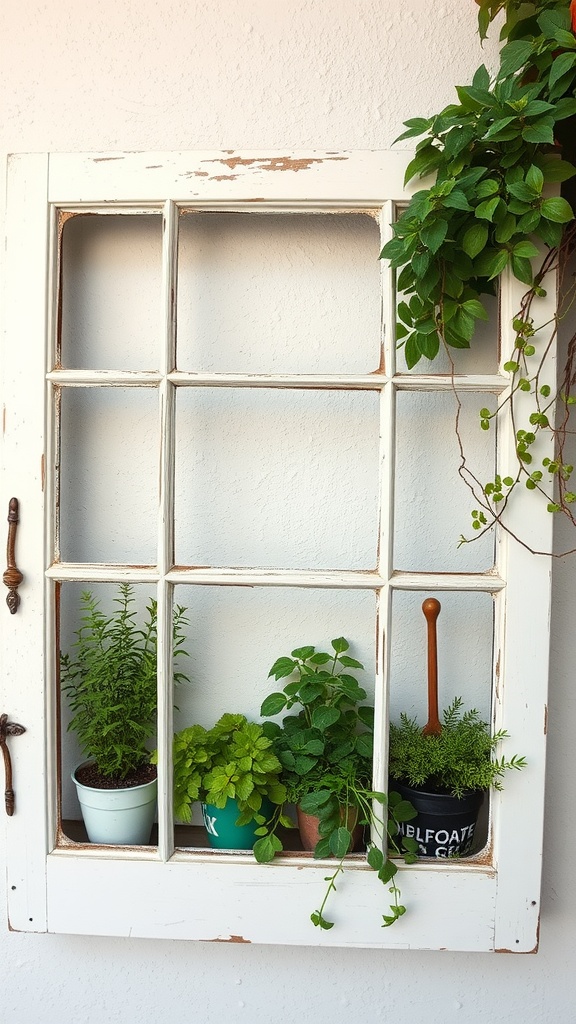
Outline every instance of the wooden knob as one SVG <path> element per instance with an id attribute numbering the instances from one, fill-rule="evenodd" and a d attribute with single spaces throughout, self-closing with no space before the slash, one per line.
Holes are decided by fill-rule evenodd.
<path id="1" fill-rule="evenodd" d="M 422 605 L 422 610 L 428 622 L 435 622 L 441 610 L 441 604 L 436 598 L 427 598 Z"/>

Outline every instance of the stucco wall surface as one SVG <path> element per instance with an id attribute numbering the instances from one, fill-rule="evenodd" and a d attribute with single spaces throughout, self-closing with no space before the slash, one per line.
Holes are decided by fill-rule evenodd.
<path id="1" fill-rule="evenodd" d="M 475 32 L 476 9 L 471 0 L 401 0 L 233 0 L 185 2 L 181 0 L 95 0 L 90 6 L 66 1 L 19 0 L 0 9 L 0 151 L 68 151 L 216 149 L 373 149 L 390 147 L 405 118 L 431 112 L 452 100 L 454 84 L 467 82 L 478 63 L 495 61 L 494 39 L 481 50 Z M 417 952 L 222 945 L 14 934 L 0 923 L 0 1003 L 6 1024 L 102 1024 L 121 1021 L 125 1024 L 245 1022 L 340 1021 L 425 1020 L 431 1024 L 471 1024 L 487 1018 L 495 1024 L 539 1024 L 576 1019 L 574 983 L 576 892 L 572 862 L 576 831 L 572 815 L 571 767 L 576 727 L 576 699 L 571 681 L 571 622 L 576 607 L 573 562 L 561 558 L 554 564 L 547 821 L 540 953 L 524 957 Z M 1 700 L 8 705 L 11 680 L 0 679 Z M 570 545 L 570 537 L 559 528 L 558 551 Z M 0 906 L 4 904 L 3 871 L 0 875 Z"/>

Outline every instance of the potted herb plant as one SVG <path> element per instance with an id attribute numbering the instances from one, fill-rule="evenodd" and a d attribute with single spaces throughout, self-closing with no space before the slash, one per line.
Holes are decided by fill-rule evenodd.
<path id="1" fill-rule="evenodd" d="M 157 607 L 154 599 L 148 604 L 143 622 L 139 624 L 133 588 L 130 584 L 120 583 L 112 614 L 106 615 L 91 592 L 83 592 L 81 600 L 82 625 L 76 633 L 72 653 L 61 654 L 61 682 L 72 716 L 67 729 L 77 734 L 80 746 L 87 760 L 74 770 L 73 775 L 89 841 L 108 844 L 144 844 L 149 841 L 156 805 L 156 768 L 150 763 L 150 743 L 155 731 L 157 688 Z M 174 611 L 173 650 L 175 658 L 183 655 L 185 608 L 177 605 Z M 177 670 L 173 675 L 176 683 L 188 678 Z"/>
<path id="2" fill-rule="evenodd" d="M 422 729 L 405 713 L 400 716 L 400 725 L 390 723 L 389 766 L 390 784 L 417 809 L 418 815 L 410 824 L 401 823 L 401 832 L 417 842 L 419 853 L 424 856 L 445 857 L 463 856 L 471 851 L 480 808 L 486 792 L 491 788 L 502 789 L 501 777 L 510 769 L 522 769 L 525 765 L 525 758 L 515 755 L 508 761 L 494 757 L 495 748 L 508 735 L 503 729 L 491 736 L 489 725 L 481 719 L 477 710 L 463 711 L 463 700 L 458 696 L 443 713 L 443 724 L 438 715 L 438 682 L 437 621 L 442 607 L 437 599 L 430 597 L 424 600 L 422 608 L 427 624 L 428 720 Z"/>
<path id="3" fill-rule="evenodd" d="M 491 735 L 489 725 L 481 719 L 477 710 L 463 711 L 463 700 L 458 696 L 443 713 L 441 732 L 424 734 L 416 720 L 402 713 L 399 724 L 390 724 L 389 772 L 392 786 L 417 809 L 418 815 L 410 824 L 402 823 L 401 830 L 416 840 L 421 855 L 439 857 L 465 856 L 472 847 L 478 815 L 485 793 L 491 789 L 502 789 L 502 777 L 508 770 L 524 768 L 526 759 L 515 754 L 509 759 L 495 757 L 495 750 L 508 734 L 503 729 Z"/>
<path id="4" fill-rule="evenodd" d="M 387 795 L 372 788 L 373 707 L 365 703 L 367 695 L 352 673 L 363 670 L 362 664 L 348 655 L 348 641 L 342 637 L 331 641 L 331 653 L 317 651 L 313 645 L 295 649 L 289 657 L 280 657 L 268 673 L 277 680 L 289 679 L 283 691 L 271 693 L 262 703 L 261 714 L 267 717 L 295 709 L 279 723 L 267 722 L 264 726 L 265 735 L 270 737 L 282 766 L 289 801 L 296 804 L 304 848 L 313 849 L 315 858 L 336 857 L 338 862 L 333 874 L 327 878 L 328 885 L 321 906 L 310 915 L 313 924 L 326 930 L 334 925 L 323 916 L 327 900 L 344 865 L 344 859 L 362 839 L 363 828 L 372 828 L 378 840 L 377 844 L 368 839 L 367 858 L 383 883 L 388 885 L 393 901 L 389 914 L 384 916 L 384 925 L 392 924 L 405 912 L 394 879 L 398 868 L 388 856 L 389 843 L 399 852 L 401 847 L 408 862 L 414 858 L 416 843 L 399 835 L 400 823 L 414 817 L 415 811 L 399 795 L 391 796 L 386 812 Z M 268 862 L 283 848 L 275 826 L 280 817 L 260 829 L 261 836 L 253 847 L 257 861 Z M 309 833 L 310 815 L 317 818 L 315 836 Z"/>
<path id="5" fill-rule="evenodd" d="M 280 780 L 281 764 L 272 749 L 272 740 L 265 736 L 262 725 L 250 722 L 241 714 L 224 714 L 210 730 L 195 724 L 175 734 L 173 751 L 174 771 L 174 810 L 176 817 L 186 822 L 191 822 L 192 803 L 200 801 L 210 845 L 216 848 L 252 849 L 256 838 L 256 831 L 279 812 L 286 799 L 286 788 Z"/>

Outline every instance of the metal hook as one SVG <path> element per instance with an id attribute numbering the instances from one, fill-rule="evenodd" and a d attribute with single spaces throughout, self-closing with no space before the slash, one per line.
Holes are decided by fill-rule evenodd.
<path id="1" fill-rule="evenodd" d="M 17 569 L 15 558 L 15 547 L 17 526 L 19 522 L 19 503 L 17 498 L 13 497 L 9 502 L 8 521 L 9 525 L 7 547 L 7 568 L 3 575 L 3 582 L 10 589 L 6 599 L 11 614 L 15 614 L 20 603 L 20 598 L 17 592 L 17 588 L 23 580 L 23 574 Z"/>
<path id="2" fill-rule="evenodd" d="M 5 713 L 0 716 L 0 745 L 3 755 L 5 770 L 5 804 L 6 814 L 11 817 L 14 813 L 15 803 L 15 795 L 12 785 L 12 767 L 10 754 L 7 743 L 7 736 L 17 736 L 22 734 L 26 731 L 25 727 L 15 723 L 8 722 L 8 717 Z"/>

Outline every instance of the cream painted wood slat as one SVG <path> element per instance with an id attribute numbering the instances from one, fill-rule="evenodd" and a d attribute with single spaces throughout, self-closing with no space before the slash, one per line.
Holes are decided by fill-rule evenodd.
<path id="1" fill-rule="evenodd" d="M 8 819 L 0 806 L 7 851 L 8 921 L 15 930 L 46 931 L 46 855 L 51 843 L 47 831 L 48 808 L 53 797 L 53 785 L 45 786 L 48 778 L 54 778 L 53 759 L 47 755 L 45 737 L 51 723 L 50 709 L 46 702 L 43 623 L 44 591 L 42 572 L 45 561 L 44 546 L 45 461 L 44 434 L 45 385 L 42 379 L 45 360 L 47 271 L 49 212 L 46 198 L 48 161 L 45 155 L 10 157 L 7 179 L 6 249 L 4 256 L 4 275 L 2 379 L 4 420 L 0 509 L 7 511 L 10 497 L 18 498 L 20 519 L 16 542 L 17 564 L 25 577 L 19 589 L 21 604 L 13 616 L 2 600 L 2 712 L 27 729 L 22 736 L 9 739 L 15 795 L 15 814 Z"/>

